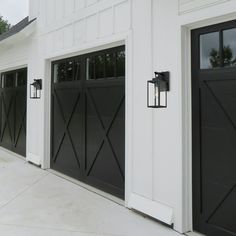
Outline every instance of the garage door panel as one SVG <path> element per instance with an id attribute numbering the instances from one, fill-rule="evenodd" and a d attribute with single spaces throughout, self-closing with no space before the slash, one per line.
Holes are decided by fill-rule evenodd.
<path id="1" fill-rule="evenodd" d="M 203 178 L 214 182 L 220 183 L 231 186 L 233 182 L 236 183 L 236 175 L 234 174 L 235 168 L 235 150 L 236 134 L 233 121 L 231 118 L 232 113 L 230 111 L 226 111 L 223 101 L 221 98 L 224 93 L 226 88 L 233 87 L 231 82 L 228 86 L 224 85 L 231 81 L 226 81 L 222 87 L 221 92 L 218 92 L 219 88 L 217 87 L 223 82 L 219 81 L 211 82 L 209 86 L 202 86 L 202 98 L 201 96 L 202 103 L 201 107 L 202 109 L 202 146 L 202 156 L 205 156 L 202 160 L 202 168 Z M 231 103 L 233 99 L 227 100 L 227 103 Z M 214 168 L 212 168 L 213 162 L 214 164 Z M 214 84 L 218 84 L 215 87 Z M 232 97 L 236 97 L 235 95 Z"/>
<path id="2" fill-rule="evenodd" d="M 88 176 L 89 176 L 100 181 L 122 189 L 123 185 L 123 173 L 119 171 L 119 168 L 117 168 L 117 163 L 110 148 L 108 144 L 104 143 L 101 150 L 96 158 L 89 172 L 88 171 Z"/>
<path id="3" fill-rule="evenodd" d="M 18 131 L 23 124 L 24 128 L 23 130 L 25 134 L 26 113 L 26 103 L 25 105 L 26 97 L 26 91 L 22 89 L 23 90 L 18 90 L 16 94 L 16 101 L 15 99 L 16 107 L 16 111 L 15 109 L 16 117 L 19 119 L 16 119 L 15 124 L 16 129 L 17 129 Z"/>
<path id="4" fill-rule="evenodd" d="M 64 90 L 54 90 L 53 114 L 54 118 L 53 127 L 53 136 L 52 163 L 52 167 L 56 169 L 63 170 L 63 174 L 64 173 L 76 178 L 82 174 L 77 170 L 80 169 L 82 164 L 81 155 L 81 150 L 82 146 L 81 141 L 81 131 L 80 122 L 79 122 L 82 118 L 81 111 L 80 92 L 74 89 L 68 89 L 68 88 Z"/>
<path id="5" fill-rule="evenodd" d="M 125 97 L 124 95 L 121 99 L 116 111 L 116 115 L 115 116 L 111 127 L 109 131 L 108 136 L 111 141 L 114 145 L 113 146 L 116 153 L 117 153 L 118 159 L 120 162 L 121 167 L 122 165 L 122 170 L 124 170 L 124 163 L 122 160 L 123 155 L 124 157 L 125 147 L 125 127 L 124 129 L 125 123 Z"/>
<path id="6" fill-rule="evenodd" d="M 224 197 L 219 203 L 217 207 L 212 213 L 208 220 L 209 223 L 231 232 L 233 235 L 235 231 L 236 233 L 236 226 L 235 222 L 236 216 L 236 200 L 235 202 L 236 196 L 236 185 L 234 185 L 225 195 Z"/>
<path id="7" fill-rule="evenodd" d="M 87 112 L 86 119 L 86 141 L 85 145 L 86 155 L 85 162 L 86 160 L 86 170 L 89 171 L 94 161 L 94 160 L 101 150 L 102 147 L 104 143 L 103 138 L 103 134 L 101 131 L 100 123 L 92 109 L 89 111 L 91 109 L 87 108 L 88 114 Z"/>
<path id="8" fill-rule="evenodd" d="M 54 118 L 54 114 L 58 114 L 57 117 L 57 119 L 54 119 L 52 125 L 53 144 L 52 147 L 53 155 L 56 150 L 57 150 L 59 146 L 65 130 L 63 117 L 60 114 L 60 110 L 59 105 L 54 96 L 52 98 L 53 109 L 52 112 Z"/>
<path id="9" fill-rule="evenodd" d="M 232 30 L 236 33 L 236 21 L 232 21 L 195 30 L 192 31 L 192 100 L 193 109 L 192 111 L 193 129 L 193 192 L 194 230 L 198 231 L 209 236 L 232 236 L 236 234 L 235 220 L 236 204 L 236 144 L 236 111 L 235 107 L 236 101 L 236 67 L 234 55 L 235 47 L 235 37 L 227 37 L 230 43 L 225 44 L 225 33 Z"/>
<path id="10" fill-rule="evenodd" d="M 2 118 L 2 128 L 1 145 L 6 148 L 12 150 L 14 143 L 14 113 L 15 101 L 15 97 L 14 90 L 7 89 L 9 90 L 2 93 L 2 105 L 3 109 Z"/>
<path id="11" fill-rule="evenodd" d="M 217 126 L 221 125 L 222 123 L 222 119 L 226 119 L 229 123 L 229 127 L 233 128 L 234 130 L 236 127 L 236 112 L 235 108 L 236 98 L 235 94 L 236 88 L 236 81 L 230 80 L 219 80 L 215 81 L 204 81 L 203 93 L 206 93 L 206 97 L 203 101 L 208 104 L 210 100 L 212 104 L 211 106 L 211 104 L 206 107 L 206 109 L 214 109 L 217 113 L 221 112 L 220 117 L 216 116 L 214 116 L 214 113 L 210 114 L 207 114 L 212 116 L 212 122 L 217 121 L 218 121 Z M 224 116 L 224 118 L 221 117 Z"/>
<path id="12" fill-rule="evenodd" d="M 58 111 L 57 111 L 65 122 L 69 121 L 72 117 L 74 115 L 74 111 L 77 107 L 79 102 L 80 96 L 80 91 L 79 93 L 78 89 L 75 89 L 69 88 L 71 89 L 59 90 L 54 90 L 54 102 L 56 102 L 58 107 Z"/>
<path id="13" fill-rule="evenodd" d="M 74 151 L 71 143 L 69 137 L 65 135 L 61 144 L 60 149 L 56 156 L 55 156 L 52 164 L 53 168 L 63 173 L 72 177 L 77 178 L 81 176 L 81 172 L 79 171 L 81 166 L 81 161 L 80 163 L 79 155 Z"/>
<path id="14" fill-rule="evenodd" d="M 124 197 L 124 163 L 125 105 L 125 78 L 124 80 L 125 70 L 122 71 L 124 60 L 120 51 L 124 52 L 124 47 L 116 48 L 68 59 L 53 63 L 52 105 L 52 131 L 53 135 L 52 146 L 52 168 L 60 171 L 78 179 L 86 183 L 101 189 L 122 198 Z M 71 62 L 69 67 L 78 68 L 70 70 L 69 77 L 65 74 L 67 61 Z M 79 160 L 79 165 L 74 162 L 74 160 Z M 120 56 L 116 60 L 116 55 Z M 119 73 L 119 78 L 115 75 Z M 68 82 L 66 78 L 69 78 Z"/>
<path id="15" fill-rule="evenodd" d="M 17 118 L 16 120 L 15 118 L 14 139 L 14 147 L 19 150 L 19 153 L 24 154 L 26 145 L 26 120 L 27 110 L 25 100 L 26 102 L 26 89 L 24 88 L 19 88 L 21 89 L 17 89 L 16 98 L 16 106 L 15 115 Z"/>
<path id="16" fill-rule="evenodd" d="M 71 119 L 68 129 L 71 136 L 71 141 L 72 139 L 73 146 L 81 164 L 82 164 L 83 142 L 83 129 L 82 125 L 81 125 L 83 121 L 83 117 L 81 113 L 81 107 L 79 102 L 79 106 L 75 109 L 74 114 Z"/>
<path id="17" fill-rule="evenodd" d="M 202 192 L 203 196 L 202 203 L 202 209 L 204 209 L 202 212 L 202 217 L 203 217 L 205 221 L 209 222 L 212 217 L 212 215 L 216 209 L 216 206 L 218 206 L 230 190 L 233 187 L 231 186 L 224 186 L 223 184 L 215 182 L 209 181 L 205 181 L 202 186 Z M 211 201 L 208 200 L 210 197 Z"/>
<path id="18" fill-rule="evenodd" d="M 109 86 L 109 81 L 107 87 L 97 87 L 89 88 L 87 89 L 88 103 L 90 103 L 90 105 L 95 111 L 97 113 L 98 119 L 101 119 L 101 121 L 105 128 L 109 128 L 108 127 L 114 118 L 116 118 L 116 113 L 117 113 L 121 103 L 123 102 L 124 93 L 124 89 L 121 85 L 120 87 L 112 86 L 112 82 Z"/>
<path id="19" fill-rule="evenodd" d="M 1 127 L 1 139 L 0 145 L 6 148 L 23 156 L 27 155 L 26 154 L 26 126 L 27 108 L 26 104 L 27 98 L 27 70 L 26 68 L 13 71 L 5 72 L 1 74 L 1 83 L 0 94 L 1 100 L 0 107 L 1 115 L 0 119 Z"/>
<path id="20" fill-rule="evenodd" d="M 230 80 L 226 82 L 224 81 L 219 81 L 215 83 L 212 83 L 211 87 L 210 87 L 213 94 L 214 94 L 217 101 L 223 111 L 232 124 L 235 129 L 236 125 L 236 108 L 235 110 L 236 98 L 235 94 L 236 88 L 236 81 L 232 80 Z"/>

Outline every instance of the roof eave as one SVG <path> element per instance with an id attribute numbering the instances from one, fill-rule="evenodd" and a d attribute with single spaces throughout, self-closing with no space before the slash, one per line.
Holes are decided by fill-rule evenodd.
<path id="1" fill-rule="evenodd" d="M 36 24 L 36 20 L 33 21 L 23 29 L 15 34 L 1 41 L 0 42 L 0 48 L 3 48 L 1 47 L 6 46 L 14 44 L 18 42 L 31 36 L 35 31 L 36 27 L 35 28 Z"/>

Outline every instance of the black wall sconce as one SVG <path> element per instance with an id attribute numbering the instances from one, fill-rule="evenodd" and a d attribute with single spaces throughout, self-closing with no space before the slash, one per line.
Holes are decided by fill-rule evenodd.
<path id="1" fill-rule="evenodd" d="M 33 99 L 40 99 L 41 97 L 42 83 L 42 79 L 35 79 L 33 83 L 31 84 L 30 85 L 30 98 Z"/>
<path id="2" fill-rule="evenodd" d="M 155 72 L 155 78 L 147 82 L 147 86 L 148 106 L 150 108 L 166 108 L 167 106 L 167 92 L 170 91 L 170 85 L 169 87 L 170 79 L 170 72 Z"/>

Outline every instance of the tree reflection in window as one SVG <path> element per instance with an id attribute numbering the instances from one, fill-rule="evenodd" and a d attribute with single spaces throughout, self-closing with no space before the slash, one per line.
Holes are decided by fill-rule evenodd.
<path id="1" fill-rule="evenodd" d="M 233 52 L 230 46 L 228 45 L 223 47 L 223 64 L 225 67 L 234 66 L 236 65 L 236 58 L 233 57 Z M 219 51 L 212 49 L 210 53 L 210 58 L 209 56 L 210 63 L 212 68 L 220 67 L 221 65 L 221 59 Z"/>
<path id="2" fill-rule="evenodd" d="M 233 58 L 233 52 L 230 46 L 228 45 L 229 46 L 224 46 L 223 53 L 223 60 L 224 66 L 235 66 L 236 64 L 236 58 Z"/>
<path id="3" fill-rule="evenodd" d="M 83 71 L 85 68 L 85 80 L 95 80 L 118 79 L 123 79 L 125 76 L 125 52 L 124 47 L 119 47 L 114 49 L 110 49 L 94 53 L 89 54 L 84 56 L 79 56 L 74 58 L 70 58 L 62 61 L 59 61 L 53 64 L 54 83 L 58 83 L 83 79 L 82 76 Z"/>
<path id="4" fill-rule="evenodd" d="M 232 67 L 236 66 L 236 28 L 231 28 L 233 29 L 229 29 L 221 31 L 209 33 L 201 35 L 200 36 L 200 68 L 203 69 L 208 69 L 224 67 Z M 224 40 L 220 40 L 221 37 Z"/>

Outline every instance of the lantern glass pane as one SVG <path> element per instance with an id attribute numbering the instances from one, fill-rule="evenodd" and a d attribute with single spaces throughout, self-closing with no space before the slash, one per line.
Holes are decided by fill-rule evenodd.
<path id="1" fill-rule="evenodd" d="M 40 98 L 41 96 L 41 90 L 36 90 L 36 94 L 37 98 Z"/>
<path id="2" fill-rule="evenodd" d="M 155 106 L 155 101 L 156 95 L 155 84 L 151 82 L 149 82 L 148 85 L 148 106 Z"/>
<path id="3" fill-rule="evenodd" d="M 31 98 L 35 98 L 36 96 L 36 87 L 35 89 L 34 85 L 30 85 L 30 96 Z"/>
<path id="4" fill-rule="evenodd" d="M 155 84 L 154 88 L 155 86 L 155 95 L 154 102 L 155 106 L 159 106 L 160 104 L 160 87 L 159 89 L 158 84 Z"/>
<path id="5" fill-rule="evenodd" d="M 166 107 L 167 103 L 166 105 L 166 94 L 167 96 L 166 91 L 161 91 L 160 96 L 160 106 L 165 107 Z"/>

